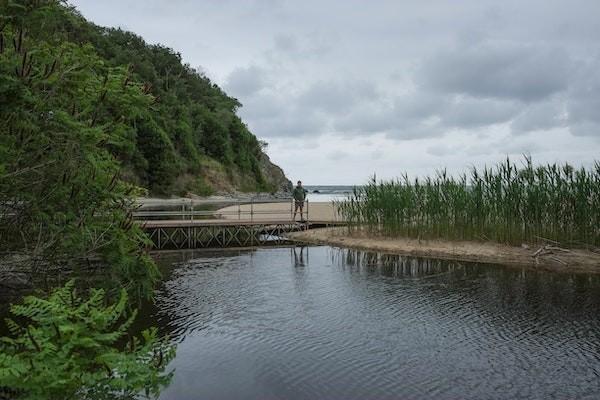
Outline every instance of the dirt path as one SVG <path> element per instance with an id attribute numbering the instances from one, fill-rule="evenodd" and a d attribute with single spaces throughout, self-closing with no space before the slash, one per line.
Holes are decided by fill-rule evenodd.
<path id="1" fill-rule="evenodd" d="M 600 273 L 600 254 L 586 250 L 570 249 L 566 251 L 550 246 L 540 250 L 540 246 L 530 247 L 516 247 L 487 242 L 467 242 L 432 240 L 422 240 L 402 238 L 392 238 L 374 237 L 363 234 L 358 234 L 350 236 L 345 228 L 323 228 L 287 234 L 290 239 L 317 244 L 325 244 L 337 246 L 407 255 L 451 260 L 489 263 L 528 267 L 534 269 L 568 272 Z"/>

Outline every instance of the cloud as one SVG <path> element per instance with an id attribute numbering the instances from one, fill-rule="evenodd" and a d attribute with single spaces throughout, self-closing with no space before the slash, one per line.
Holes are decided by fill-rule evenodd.
<path id="1" fill-rule="evenodd" d="M 225 86 L 228 91 L 235 96 L 242 96 L 240 97 L 250 96 L 261 90 L 266 84 L 266 72 L 261 68 L 257 66 L 251 66 L 247 67 L 235 68 L 228 76 Z"/>
<path id="2" fill-rule="evenodd" d="M 249 123 L 250 128 L 255 132 L 261 132 L 262 136 L 267 138 L 278 137 L 291 137 L 318 136 L 324 133 L 324 126 L 327 126 L 327 120 L 321 115 L 315 114 L 309 115 L 305 115 L 291 111 L 287 111 L 286 113 L 277 115 L 276 117 L 256 120 L 251 120 Z"/>
<path id="3" fill-rule="evenodd" d="M 428 152 L 427 153 L 438 157 L 442 157 L 454 152 L 454 147 L 446 144 L 440 143 L 429 146 L 426 150 Z"/>
<path id="4" fill-rule="evenodd" d="M 432 166 L 462 167 L 472 162 L 493 162 L 494 157 L 530 151 L 534 159 L 561 160 L 590 164 L 600 151 L 600 26 L 597 22 L 600 1 L 581 0 L 576 7 L 567 2 L 468 0 L 402 3 L 386 0 L 365 4 L 359 1 L 307 0 L 303 2 L 259 1 L 179 2 L 176 8 L 159 1 L 73 0 L 85 16 L 102 25 L 127 26 L 152 43 L 162 43 L 177 50 L 190 65 L 202 65 L 208 76 L 243 104 L 238 113 L 257 136 L 279 144 L 269 150 L 290 174 L 330 183 L 341 177 L 359 182 L 367 171 L 431 170 Z M 348 152 L 350 156 L 324 162 L 335 151 Z M 298 150 L 312 155 L 311 161 L 297 159 Z M 349 152 L 350 146 L 359 146 L 362 152 Z M 318 146 L 307 152 L 305 143 Z M 322 163 L 330 167 L 325 178 Z"/>
<path id="5" fill-rule="evenodd" d="M 561 47 L 542 45 L 528 45 L 512 42 L 493 42 L 487 41 L 470 46 L 457 46 L 451 49 L 443 49 L 425 60 L 416 80 L 422 87 L 436 92 L 445 93 L 463 94 L 479 98 L 491 98 L 512 99 L 528 102 L 539 100 L 566 89 L 568 84 L 569 56 Z"/>
<path id="6" fill-rule="evenodd" d="M 359 102 L 363 102 L 375 99 L 378 95 L 376 87 L 373 83 L 366 81 L 319 81 L 313 84 L 296 99 L 297 103 L 300 107 L 326 112 L 337 113 L 348 111 Z"/>
<path id="7" fill-rule="evenodd" d="M 300 46 L 296 37 L 290 34 L 277 34 L 274 38 L 274 50 L 278 52 L 287 53 L 293 53 L 299 50 Z"/>
<path id="8" fill-rule="evenodd" d="M 478 99 L 471 97 L 467 97 L 457 96 L 445 104 L 441 114 L 442 124 L 446 126 L 465 129 L 472 128 L 478 128 L 510 121 L 521 107 L 516 102 L 510 101 L 490 99 Z"/>
<path id="9" fill-rule="evenodd" d="M 414 139 L 439 135 L 443 133 L 439 128 L 439 116 L 443 109 L 446 100 L 440 96 L 419 92 L 409 93 L 399 96 L 387 95 L 381 95 L 377 97 L 357 100 L 354 108 L 349 112 L 336 118 L 333 124 L 336 131 L 347 135 L 367 135 L 381 133 L 386 133 L 388 137 L 399 139 Z"/>
<path id="10" fill-rule="evenodd" d="M 341 132 L 357 134 L 365 134 L 385 132 L 390 138 L 401 139 L 419 139 L 440 136 L 455 129 L 470 129 L 508 122 L 520 109 L 518 104 L 512 101 L 489 99 L 478 99 L 466 96 L 448 96 L 423 92 L 418 92 L 403 95 L 391 101 L 391 105 L 385 102 L 365 104 L 337 122 L 334 126 Z"/>
<path id="11" fill-rule="evenodd" d="M 240 113 L 243 117 L 247 119 L 251 128 L 265 137 L 288 136 L 313 136 L 333 132 L 335 123 L 339 119 L 361 107 L 365 101 L 371 101 L 378 98 L 377 90 L 374 84 L 366 81 L 352 81 L 348 82 L 332 81 L 328 82 L 318 81 L 298 93 L 273 87 L 263 87 L 261 91 L 247 96 Z"/>
<path id="12" fill-rule="evenodd" d="M 336 150 L 328 154 L 328 157 L 332 160 L 338 161 L 349 157 L 350 155 L 346 152 L 340 150 Z"/>
<path id="13" fill-rule="evenodd" d="M 532 104 L 525 108 L 512 120 L 511 125 L 512 132 L 518 134 L 526 133 L 534 131 L 543 131 L 558 127 L 565 126 L 566 124 L 565 104 L 564 99 L 560 97 L 537 103 Z"/>
<path id="14" fill-rule="evenodd" d="M 568 93 L 566 113 L 570 131 L 577 136 L 595 136 L 600 137 L 600 57 L 596 57 L 580 65 L 573 84 Z"/>
<path id="15" fill-rule="evenodd" d="M 290 64 L 293 66 L 303 65 L 314 62 L 317 60 L 321 62 L 334 50 L 339 41 L 338 35 L 332 34 L 324 35 L 318 32 L 312 31 L 300 36 L 293 33 L 287 32 L 283 33 L 279 32 L 273 35 L 272 40 L 272 45 L 263 52 L 264 57 L 270 64 Z"/>

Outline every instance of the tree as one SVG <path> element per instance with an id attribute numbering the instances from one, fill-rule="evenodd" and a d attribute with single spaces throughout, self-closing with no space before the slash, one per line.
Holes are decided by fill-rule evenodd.
<path id="1" fill-rule="evenodd" d="M 133 82 L 129 68 L 108 66 L 98 57 L 91 45 L 81 46 L 58 39 L 49 31 L 46 40 L 34 37 L 64 9 L 57 1 L 34 2 L 11 2 L 3 6 L 0 44 L 0 126 L 0 251 L 5 263 L 15 262 L 30 272 L 30 276 L 53 275 L 57 269 L 86 267 L 99 256 L 104 265 L 109 265 L 122 284 L 133 290 L 147 290 L 158 275 L 156 267 L 142 249 L 147 237 L 132 220 L 132 202 L 128 199 L 140 190 L 120 179 L 121 164 L 114 158 L 116 153 L 131 154 L 135 147 L 135 121 L 145 115 L 153 99 L 140 84 Z"/>

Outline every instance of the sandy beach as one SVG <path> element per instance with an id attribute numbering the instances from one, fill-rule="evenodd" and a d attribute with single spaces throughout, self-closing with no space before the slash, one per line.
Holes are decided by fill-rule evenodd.
<path id="1" fill-rule="evenodd" d="M 384 252 L 421 257 L 427 257 L 458 261 L 478 262 L 498 264 L 544 270 L 566 272 L 600 273 L 600 254 L 591 251 L 579 249 L 560 249 L 550 246 L 545 248 L 541 245 L 518 247 L 486 242 L 423 240 L 404 238 L 393 238 L 375 237 L 364 234 L 354 234 L 350 236 L 346 228 L 339 227 L 335 228 L 324 228 L 292 233 L 288 234 L 289 238 L 307 243 L 322 244 L 366 250 Z"/>
<path id="2" fill-rule="evenodd" d="M 216 211 L 216 215 L 226 219 L 239 219 L 238 211 L 242 215 L 243 219 L 248 219 L 251 215 L 253 220 L 258 221 L 262 220 L 267 221 L 277 220 L 288 221 L 291 219 L 293 211 L 293 205 L 291 200 L 275 202 L 234 205 L 222 208 Z M 303 218 L 313 222 L 338 222 L 342 220 L 334 205 L 330 202 L 307 202 L 304 209 Z M 300 220 L 300 215 L 298 212 L 296 219 Z"/>

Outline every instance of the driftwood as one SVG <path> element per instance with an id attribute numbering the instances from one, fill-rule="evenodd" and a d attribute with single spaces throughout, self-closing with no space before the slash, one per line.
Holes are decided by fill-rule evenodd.
<path id="1" fill-rule="evenodd" d="M 568 265 L 568 263 L 555 256 L 551 257 L 549 257 L 553 260 L 564 265 Z"/>
<path id="2" fill-rule="evenodd" d="M 570 253 L 572 251 L 567 249 L 566 249 L 555 246 L 544 246 L 549 250 L 558 251 L 566 253 Z"/>
<path id="3" fill-rule="evenodd" d="M 569 253 L 572 251 L 553 245 L 548 244 L 541 247 L 532 254 L 532 256 L 535 260 L 536 264 L 540 263 L 539 262 L 539 257 L 552 255 L 551 260 L 555 261 L 564 265 L 568 265 L 568 263 L 558 257 L 555 252 L 565 253 Z M 551 242 L 558 244 L 557 242 Z"/>

